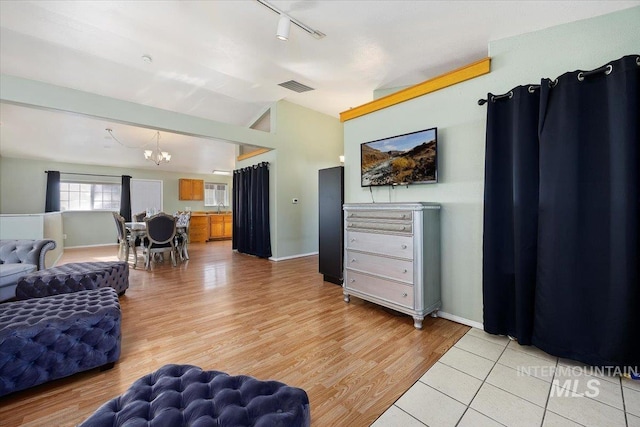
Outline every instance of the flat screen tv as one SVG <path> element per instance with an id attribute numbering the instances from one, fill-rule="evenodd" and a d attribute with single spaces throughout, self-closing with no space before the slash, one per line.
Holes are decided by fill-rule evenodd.
<path id="1" fill-rule="evenodd" d="M 405 185 L 419 183 L 437 183 L 437 127 L 368 142 L 361 144 L 361 187 L 392 185 Z"/>

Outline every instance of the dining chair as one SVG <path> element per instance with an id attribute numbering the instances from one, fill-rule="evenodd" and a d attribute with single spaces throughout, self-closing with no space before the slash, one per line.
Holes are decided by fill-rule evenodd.
<path id="1" fill-rule="evenodd" d="M 139 212 L 141 213 L 134 214 L 133 217 L 134 221 L 137 222 L 143 222 L 146 216 L 147 216 L 146 212 Z"/>
<path id="2" fill-rule="evenodd" d="M 128 231 L 125 224 L 125 218 L 116 212 L 112 212 L 117 230 L 117 235 L 119 247 L 118 252 L 118 259 L 124 261 L 129 261 L 130 249 L 133 256 L 133 267 L 136 268 L 137 253 L 135 248 L 141 244 L 140 240 L 131 235 Z"/>
<path id="3" fill-rule="evenodd" d="M 176 218 L 176 225 L 177 229 L 176 234 L 176 242 L 175 242 L 177 251 L 180 257 L 181 261 L 189 260 L 188 250 L 189 236 L 189 229 L 191 213 L 189 210 L 184 212 L 178 212 L 174 215 Z"/>
<path id="4" fill-rule="evenodd" d="M 145 266 L 147 270 L 150 269 L 152 255 L 158 253 L 171 252 L 172 266 L 176 266 L 175 252 L 176 252 L 175 242 L 176 228 L 176 217 L 164 213 L 160 213 L 149 217 L 145 218 L 147 238 L 144 246 L 145 260 Z"/>

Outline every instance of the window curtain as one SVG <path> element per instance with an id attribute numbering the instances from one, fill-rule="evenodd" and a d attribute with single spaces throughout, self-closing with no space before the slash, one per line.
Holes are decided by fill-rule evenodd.
<path id="1" fill-rule="evenodd" d="M 621 58 L 591 72 L 567 72 L 554 81 L 545 78 L 541 82 L 538 108 L 523 104 L 523 88 L 515 88 L 512 97 L 493 97 L 487 113 L 487 135 L 483 273 L 484 321 L 488 332 L 512 335 L 524 344 L 531 343 L 550 354 L 598 366 L 636 367 L 640 359 L 640 311 L 637 306 L 640 299 L 640 123 L 640 57 L 634 55 Z M 537 153 L 522 153 L 531 150 L 531 139 L 537 140 Z M 536 121 L 538 125 L 537 136 L 529 129 Z M 537 188 L 532 182 L 537 167 Z"/>
<path id="2" fill-rule="evenodd" d="M 487 120 L 484 209 L 483 271 L 484 329 L 490 333 L 516 337 L 520 343 L 530 345 L 532 340 L 536 273 L 538 186 L 538 114 L 540 95 L 539 87 L 530 85 L 515 87 L 504 100 L 488 103 Z"/>
<path id="3" fill-rule="evenodd" d="M 235 170 L 233 176 L 233 224 L 232 247 L 240 252 L 264 258 L 272 256 L 270 239 L 269 204 L 269 171 L 267 161 L 257 165 Z"/>
<path id="4" fill-rule="evenodd" d="M 120 210 L 119 212 L 122 217 L 124 217 L 126 222 L 132 222 L 131 196 L 131 190 L 130 185 L 132 177 L 127 175 L 122 175 L 121 180 L 121 189 Z"/>
<path id="5" fill-rule="evenodd" d="M 45 212 L 56 212 L 60 211 L 60 171 L 46 171 L 47 175 L 46 195 L 45 204 Z"/>

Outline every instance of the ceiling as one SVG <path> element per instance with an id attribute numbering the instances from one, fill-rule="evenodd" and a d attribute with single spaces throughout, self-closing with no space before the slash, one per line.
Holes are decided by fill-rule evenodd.
<path id="1" fill-rule="evenodd" d="M 327 1 L 270 1 L 272 5 L 311 28 L 327 35 L 319 40 L 292 24 L 288 42 L 274 38 L 279 16 L 256 0 L 212 1 L 0 1 L 0 72 L 230 124 L 249 127 L 272 103 L 282 99 L 337 117 L 340 112 L 372 100 L 374 90 L 415 84 L 487 56 L 488 42 L 495 40 L 640 5 L 640 0 L 632 1 Z M 235 146 L 227 142 L 161 132 L 160 147 L 173 155 L 171 163 L 159 166 L 144 160 L 140 148 L 127 148 L 111 138 L 104 128 L 112 128 L 118 140 L 129 146 L 141 146 L 152 141 L 155 130 L 69 114 L 1 103 L 0 108 L 0 156 L 9 157 L 47 158 L 51 160 L 210 174 L 212 169 L 233 170 Z M 277 85 L 292 79 L 316 89 L 299 94 Z M 142 60 L 144 54 L 153 58 L 151 63 Z"/>

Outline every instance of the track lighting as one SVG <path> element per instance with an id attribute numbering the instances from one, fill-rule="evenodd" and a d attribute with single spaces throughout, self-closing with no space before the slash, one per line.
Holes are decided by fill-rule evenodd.
<path id="1" fill-rule="evenodd" d="M 291 21 L 289 17 L 285 15 L 281 15 L 279 19 L 277 29 L 276 38 L 283 41 L 287 41 L 289 37 L 290 28 L 291 24 Z"/>
<path id="2" fill-rule="evenodd" d="M 317 39 L 321 39 L 325 37 L 325 34 L 308 26 L 296 19 L 289 16 L 283 11 L 271 4 L 266 0 L 255 0 L 259 3 L 279 15 L 279 19 L 276 36 L 280 40 L 286 41 L 289 37 L 289 32 L 291 24 L 295 25 Z"/>

